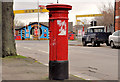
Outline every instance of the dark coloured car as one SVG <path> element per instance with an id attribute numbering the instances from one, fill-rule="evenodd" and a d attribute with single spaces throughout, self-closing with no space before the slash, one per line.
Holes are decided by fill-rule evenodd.
<path id="1" fill-rule="evenodd" d="M 89 43 L 93 44 L 91 45 L 93 46 L 97 46 L 95 45 L 100 46 L 101 42 L 102 44 L 105 43 L 106 43 L 107 46 L 109 46 L 109 40 L 108 42 L 109 38 L 109 35 L 111 35 L 111 32 L 106 33 L 108 32 L 104 32 L 105 28 L 104 26 L 95 26 L 91 27 L 88 27 L 87 32 L 85 34 L 82 38 L 83 47 L 84 46 L 85 46 Z"/>

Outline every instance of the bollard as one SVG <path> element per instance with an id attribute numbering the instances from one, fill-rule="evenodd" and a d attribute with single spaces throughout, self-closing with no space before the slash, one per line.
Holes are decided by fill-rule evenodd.
<path id="1" fill-rule="evenodd" d="M 69 73 L 68 70 L 68 10 L 71 10 L 72 8 L 72 6 L 64 4 L 51 4 L 53 5 L 48 5 L 46 6 L 49 11 L 49 31 L 50 35 L 49 48 L 49 79 L 52 80 L 61 80 L 68 79 L 69 74 L 67 73 Z"/>

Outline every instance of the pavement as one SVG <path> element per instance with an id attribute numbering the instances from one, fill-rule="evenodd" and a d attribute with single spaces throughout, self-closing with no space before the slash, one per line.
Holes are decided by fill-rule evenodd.
<path id="1" fill-rule="evenodd" d="M 48 77 L 48 66 L 46 66 L 39 62 L 34 59 L 30 58 L 11 58 L 5 57 L 7 58 L 2 58 L 2 80 L 49 80 Z M 68 81 L 69 80 L 81 80 L 81 79 L 77 77 L 70 74 L 69 77 Z"/>

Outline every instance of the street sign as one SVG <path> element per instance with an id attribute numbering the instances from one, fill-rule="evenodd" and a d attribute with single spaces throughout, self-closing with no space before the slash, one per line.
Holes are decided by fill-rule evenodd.
<path id="1" fill-rule="evenodd" d="M 47 7 L 43 5 L 39 5 L 40 9 L 45 9 Z"/>
<path id="2" fill-rule="evenodd" d="M 18 14 L 29 13 L 38 13 L 38 11 L 41 12 L 49 12 L 49 10 L 45 9 L 38 9 L 40 10 L 36 9 L 30 9 L 26 10 L 14 10 L 14 14 Z"/>
<path id="3" fill-rule="evenodd" d="M 83 30 L 78 30 L 78 35 L 81 35 L 82 31 Z"/>
<path id="4" fill-rule="evenodd" d="M 120 16 L 115 16 L 115 19 L 119 19 L 120 17 Z"/>

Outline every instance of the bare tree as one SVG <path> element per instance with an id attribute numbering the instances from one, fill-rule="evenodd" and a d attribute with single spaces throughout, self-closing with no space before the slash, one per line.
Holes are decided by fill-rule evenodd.
<path id="1" fill-rule="evenodd" d="M 84 23 L 84 25 L 89 24 L 90 20 L 89 20 L 86 18 L 82 19 L 79 20 L 81 21 L 76 23 L 79 25 L 83 25 Z"/>
<path id="2" fill-rule="evenodd" d="M 14 25 L 17 26 L 24 26 L 26 24 L 16 19 L 14 21 Z"/>
<path id="3" fill-rule="evenodd" d="M 13 8 L 13 2 L 2 2 L 2 50 L 3 54 L 2 52 L 2 57 L 11 56 L 15 56 L 16 54 L 16 50 L 14 37 L 13 33 L 14 35 L 13 30 L 14 19 Z"/>
<path id="4" fill-rule="evenodd" d="M 100 13 L 104 15 L 101 17 L 94 17 L 96 18 L 92 19 L 97 21 L 97 25 L 102 25 L 107 26 L 115 24 L 114 23 L 114 8 L 112 4 L 112 3 L 109 2 L 107 5 L 103 4 L 101 5 L 103 6 L 98 8 Z"/>
<path id="5" fill-rule="evenodd" d="M 84 22 L 84 24 L 87 24 L 91 21 L 86 18 L 85 18 L 80 21 Z"/>

